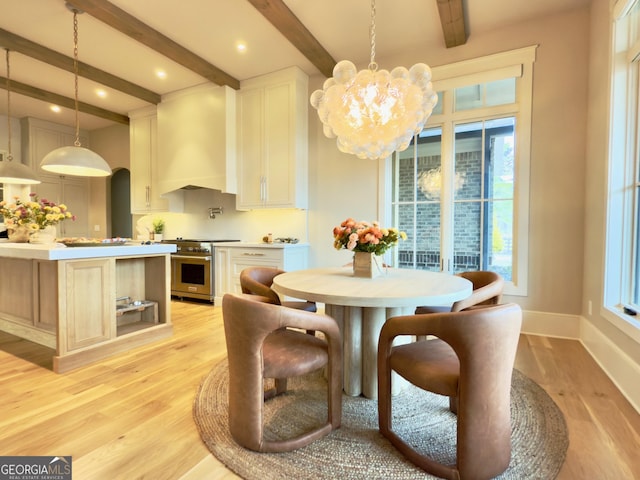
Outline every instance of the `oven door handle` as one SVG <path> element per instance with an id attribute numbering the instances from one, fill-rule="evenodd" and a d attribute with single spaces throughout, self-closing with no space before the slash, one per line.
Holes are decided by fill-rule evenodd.
<path id="1" fill-rule="evenodd" d="M 203 256 L 205 257 L 198 256 L 180 255 L 176 254 L 172 254 L 170 258 L 183 259 L 196 260 L 211 261 L 213 257 L 209 256 Z"/>

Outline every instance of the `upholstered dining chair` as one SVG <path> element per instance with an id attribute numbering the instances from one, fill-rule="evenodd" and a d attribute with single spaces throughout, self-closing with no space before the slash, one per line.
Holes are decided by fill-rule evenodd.
<path id="1" fill-rule="evenodd" d="M 280 297 L 271 287 L 273 283 L 273 278 L 285 272 L 279 269 L 267 267 L 247 267 L 241 271 L 240 277 L 240 281 L 242 293 L 258 295 L 270 298 L 274 304 L 281 305 L 291 308 L 312 312 L 316 312 L 317 308 L 315 302 L 300 300 L 281 301 Z"/>
<path id="2" fill-rule="evenodd" d="M 504 281 L 501 275 L 495 272 L 489 271 L 468 271 L 456 274 L 472 282 L 473 286 L 472 294 L 468 297 L 462 300 L 456 302 L 451 306 L 420 306 L 416 308 L 415 313 L 418 314 L 442 312 L 457 312 L 478 305 L 495 305 L 500 303 L 504 285 Z"/>
<path id="3" fill-rule="evenodd" d="M 340 331 L 335 320 L 326 315 L 303 311 L 263 302 L 264 298 L 253 295 L 226 294 L 223 298 L 222 309 L 229 368 L 229 428 L 232 436 L 238 444 L 248 449 L 260 452 L 286 452 L 302 447 L 340 427 L 342 411 L 342 344 Z M 281 440 L 264 439 L 263 402 L 286 391 L 288 378 L 307 374 L 327 366 L 327 390 L 328 408 L 327 421 L 315 429 L 289 439 Z M 317 330 L 324 333 L 324 339 L 286 328 Z M 265 391 L 265 378 L 275 379 L 275 388 Z"/>
<path id="4" fill-rule="evenodd" d="M 509 466 L 511 451 L 510 401 L 511 379 L 521 324 L 521 309 L 516 303 L 476 308 L 464 311 L 391 317 L 384 325 L 379 338 L 378 353 L 378 410 L 380 431 L 406 458 L 429 473 L 446 479 L 489 479 L 503 472 Z M 425 390 L 449 397 L 449 409 L 457 415 L 457 452 L 455 465 L 444 465 L 413 448 L 393 430 L 392 417 L 391 374 L 393 370 L 411 383 Z M 436 336 L 431 340 L 423 340 L 408 344 L 393 346 L 394 339 L 402 335 Z"/>

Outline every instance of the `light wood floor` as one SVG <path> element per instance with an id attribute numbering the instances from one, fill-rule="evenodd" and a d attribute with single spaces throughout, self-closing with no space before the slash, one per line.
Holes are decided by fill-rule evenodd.
<path id="1" fill-rule="evenodd" d="M 73 455 L 73 480 L 103 480 L 147 478 L 157 480 L 238 479 L 212 456 L 201 441 L 192 418 L 192 402 L 198 385 L 214 364 L 226 356 L 220 308 L 184 302 L 172 302 L 172 310 L 175 332 L 174 337 L 59 376 L 51 371 L 51 350 L 0 332 L 0 455 Z M 542 385 L 564 412 L 570 434 L 570 446 L 566 461 L 558 478 L 563 480 L 586 479 L 607 479 L 616 480 L 640 478 L 640 416 L 622 396 L 577 341 L 522 335 L 515 367 Z"/>

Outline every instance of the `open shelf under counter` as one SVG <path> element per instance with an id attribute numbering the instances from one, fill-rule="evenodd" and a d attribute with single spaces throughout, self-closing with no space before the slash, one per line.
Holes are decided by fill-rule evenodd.
<path id="1" fill-rule="evenodd" d="M 173 329 L 170 313 L 170 253 L 176 249 L 174 245 L 145 245 L 66 248 L 0 243 L 0 268 L 9 282 L 4 282 L 0 299 L 0 329 L 15 335 L 55 349 L 53 368 L 55 372 L 60 373 L 91 363 L 172 335 Z M 124 296 L 134 299 L 144 299 L 144 308 L 117 312 L 116 299 Z M 34 308 L 20 308 L 30 304 Z"/>

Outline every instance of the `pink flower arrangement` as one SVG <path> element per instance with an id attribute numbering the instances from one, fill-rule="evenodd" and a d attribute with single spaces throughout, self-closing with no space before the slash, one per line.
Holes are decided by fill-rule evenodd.
<path id="1" fill-rule="evenodd" d="M 371 223 L 363 221 L 357 222 L 353 218 L 349 218 L 333 229 L 334 241 L 334 246 L 337 250 L 344 249 L 356 252 L 364 252 L 373 253 L 376 255 L 382 255 L 390 248 L 398 243 L 399 239 L 406 240 L 406 233 L 402 232 L 395 228 L 381 228 L 377 220 Z"/>
<path id="2" fill-rule="evenodd" d="M 4 218 L 4 222 L 7 228 L 11 230 L 23 226 L 33 231 L 39 230 L 50 225 L 55 225 L 64 220 L 68 219 L 75 220 L 75 217 L 67 209 L 66 205 L 62 204 L 57 205 L 53 202 L 43 199 L 40 201 L 35 193 L 31 193 L 29 201 L 24 202 L 17 197 L 13 203 L 8 203 L 4 200 L 0 202 L 0 213 Z"/>

